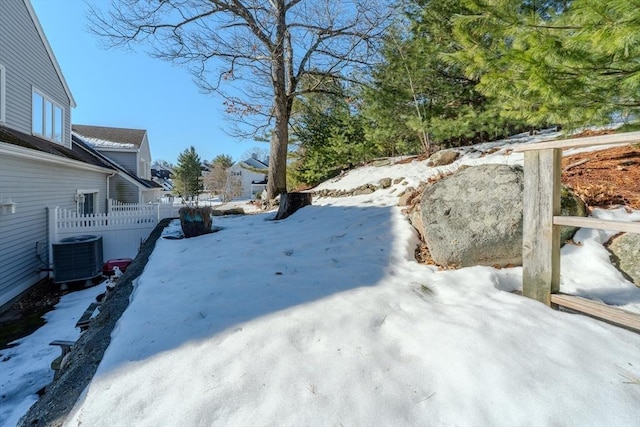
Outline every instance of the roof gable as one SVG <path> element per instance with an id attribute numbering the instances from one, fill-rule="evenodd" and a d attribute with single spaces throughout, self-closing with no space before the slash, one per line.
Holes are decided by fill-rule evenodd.
<path id="1" fill-rule="evenodd" d="M 134 129 L 84 125 L 72 124 L 72 130 L 82 137 L 84 141 L 90 144 L 96 148 L 123 149 L 139 149 L 144 142 L 147 131 L 142 129 Z"/>
<path id="2" fill-rule="evenodd" d="M 118 170 L 122 176 L 140 186 L 144 188 L 161 188 L 163 187 L 154 181 L 141 178 L 131 173 L 126 169 L 108 157 L 102 154 L 91 146 L 91 144 L 85 141 L 82 135 L 74 133 L 72 135 L 72 140 L 74 144 L 79 146 L 99 159 L 109 165 L 109 167 Z"/>
<path id="3" fill-rule="evenodd" d="M 43 44 L 54 68 L 69 99 L 71 107 L 76 107 L 76 102 L 65 79 L 58 62 L 55 56 L 33 7 L 32 6 L 30 0 L 23 0 L 25 6 L 31 18 Z"/>
<path id="4" fill-rule="evenodd" d="M 250 157 L 250 158 L 240 162 L 240 166 L 245 165 L 249 167 L 249 168 L 261 170 L 268 169 L 268 166 L 264 163 L 254 157 Z"/>

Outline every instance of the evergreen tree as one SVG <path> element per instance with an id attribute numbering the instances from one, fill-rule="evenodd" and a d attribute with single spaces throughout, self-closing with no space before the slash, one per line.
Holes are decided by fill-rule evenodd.
<path id="1" fill-rule="evenodd" d="M 387 37 L 383 50 L 384 62 L 373 70 L 373 86 L 364 91 L 364 114 L 367 119 L 367 137 L 378 142 L 387 155 L 419 151 L 430 153 L 433 149 L 432 145 L 460 145 L 479 140 L 496 138 L 509 134 L 519 124 L 501 119 L 498 110 L 485 96 L 476 90 L 477 79 L 464 74 L 462 67 L 455 62 L 442 60 L 445 56 L 455 53 L 460 47 L 454 37 L 451 21 L 454 16 L 471 13 L 459 0 L 413 0 L 403 3 L 407 21 Z"/>
<path id="2" fill-rule="evenodd" d="M 322 92 L 309 93 L 298 99 L 294 108 L 294 122 L 292 128 L 296 143 L 294 161 L 290 167 L 292 177 L 296 180 L 296 184 L 305 186 L 314 185 L 336 174 L 343 169 L 368 160 L 375 155 L 371 146 L 367 144 L 364 134 L 362 122 L 340 82 L 335 81 L 330 84 L 325 84 Z M 314 84 L 310 80 L 305 84 Z"/>
<path id="3" fill-rule="evenodd" d="M 217 165 L 218 165 L 225 170 L 233 166 L 233 161 L 231 156 L 229 155 L 222 154 L 217 156 L 213 159 L 213 160 L 211 164 L 215 167 Z"/>
<path id="4" fill-rule="evenodd" d="M 178 156 L 177 165 L 174 171 L 175 175 L 174 182 L 174 188 L 181 197 L 186 200 L 195 199 L 197 203 L 197 197 L 203 191 L 202 175 L 201 160 L 192 145 Z"/>
<path id="5" fill-rule="evenodd" d="M 572 127 L 609 122 L 613 115 L 636 116 L 640 102 L 640 18 L 640 0 L 591 0 L 524 2 L 516 0 L 464 0 L 465 4 L 473 13 L 454 18 L 456 40 L 464 47 L 451 56 L 453 62 L 462 66 L 467 77 L 479 80 L 478 90 L 498 104 L 504 117 L 524 120 L 533 125 L 556 124 Z"/>

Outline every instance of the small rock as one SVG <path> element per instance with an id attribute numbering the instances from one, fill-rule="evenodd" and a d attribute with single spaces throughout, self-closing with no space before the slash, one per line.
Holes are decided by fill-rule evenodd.
<path id="1" fill-rule="evenodd" d="M 433 154 L 429 159 L 428 165 L 433 167 L 447 165 L 452 163 L 459 157 L 459 153 L 454 150 L 449 149 L 447 150 L 441 150 Z"/>
<path id="2" fill-rule="evenodd" d="M 379 181 L 380 186 L 384 189 L 388 188 L 391 186 L 392 182 L 390 178 L 384 178 Z"/>

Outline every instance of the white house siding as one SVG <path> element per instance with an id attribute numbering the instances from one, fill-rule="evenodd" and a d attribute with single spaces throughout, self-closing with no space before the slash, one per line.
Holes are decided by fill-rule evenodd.
<path id="1" fill-rule="evenodd" d="M 0 307 L 4 304 L 46 276 L 46 273 L 38 273 L 38 269 L 48 267 L 39 261 L 36 255 L 36 245 L 43 260 L 48 260 L 48 249 L 47 206 L 56 206 L 72 210 L 76 209 L 75 195 L 77 190 L 98 189 L 98 212 L 106 212 L 106 174 L 95 171 L 79 169 L 66 165 L 61 165 L 50 162 L 3 155 L 0 161 L 0 198 L 9 199 L 18 204 L 14 214 L 0 213 Z"/>
<path id="2" fill-rule="evenodd" d="M 42 41 L 27 8 L 22 0 L 0 0 L 0 63 L 6 68 L 6 125 L 17 130 L 30 134 L 32 129 L 32 90 L 34 86 L 62 107 L 64 111 L 64 145 L 71 149 L 70 116 L 70 100 Z"/>
<path id="3" fill-rule="evenodd" d="M 151 157 L 150 148 L 147 135 L 146 133 L 140 147 L 138 154 L 138 166 L 137 175 L 141 178 L 151 180 Z"/>
<path id="4" fill-rule="evenodd" d="M 265 169 L 265 173 L 258 173 L 246 168 L 242 167 L 242 163 L 240 161 L 229 168 L 231 172 L 236 174 L 236 177 L 240 178 L 242 184 L 243 192 L 240 197 L 244 199 L 253 199 L 255 196 L 251 192 L 251 183 L 255 181 L 259 182 L 265 180 L 267 175 L 267 171 Z"/>

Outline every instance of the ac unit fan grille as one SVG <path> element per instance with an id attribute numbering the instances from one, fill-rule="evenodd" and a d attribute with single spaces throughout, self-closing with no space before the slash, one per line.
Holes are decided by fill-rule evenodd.
<path id="1" fill-rule="evenodd" d="M 53 244 L 54 283 L 61 283 L 91 279 L 101 274 L 102 270 L 103 255 L 102 236 L 88 236 L 78 236 L 65 239 Z"/>

